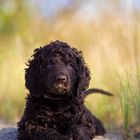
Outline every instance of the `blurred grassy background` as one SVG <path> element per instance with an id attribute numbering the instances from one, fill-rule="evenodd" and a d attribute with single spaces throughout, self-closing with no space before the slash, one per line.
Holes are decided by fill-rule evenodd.
<path id="1" fill-rule="evenodd" d="M 108 0 L 104 1 L 98 0 L 89 0 L 85 1 L 81 0 L 73 1 L 75 0 L 61 0 L 63 1 L 55 0 L 31 0 L 27 1 L 21 0 L 1 0 L 0 3 L 0 118 L 12 122 L 18 121 L 22 114 L 24 109 L 25 100 L 24 99 L 28 92 L 25 88 L 24 83 L 24 72 L 25 64 L 35 48 L 42 46 L 54 40 L 61 40 L 83 51 L 85 59 L 92 73 L 92 79 L 89 87 L 98 87 L 110 91 L 116 96 L 114 98 L 96 94 L 86 98 L 85 102 L 89 109 L 104 122 L 107 128 L 113 129 L 122 125 L 126 129 L 135 124 L 140 124 L 140 79 L 140 2 L 137 0 Z"/>

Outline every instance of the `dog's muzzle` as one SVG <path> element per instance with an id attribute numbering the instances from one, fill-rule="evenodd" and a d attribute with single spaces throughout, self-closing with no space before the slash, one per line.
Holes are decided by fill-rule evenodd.
<path id="1" fill-rule="evenodd" d="M 67 91 L 68 90 L 66 84 L 62 83 L 55 83 L 54 86 L 54 91 L 58 94 L 65 94 Z"/>

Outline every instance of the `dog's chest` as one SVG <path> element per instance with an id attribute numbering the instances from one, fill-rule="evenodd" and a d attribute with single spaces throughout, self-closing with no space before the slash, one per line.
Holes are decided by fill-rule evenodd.
<path id="1" fill-rule="evenodd" d="M 39 115 L 38 113 L 37 118 L 40 125 L 41 123 L 41 126 L 45 127 L 49 127 L 59 130 L 63 131 L 63 130 L 65 131 L 69 125 L 71 121 L 74 116 L 74 114 L 69 110 L 61 110 L 57 111 L 55 110 L 51 110 L 47 108 L 43 108 L 45 109 L 41 109 Z"/>

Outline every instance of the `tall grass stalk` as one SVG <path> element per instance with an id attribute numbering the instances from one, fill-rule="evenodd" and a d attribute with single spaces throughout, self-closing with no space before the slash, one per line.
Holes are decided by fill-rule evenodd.
<path id="1" fill-rule="evenodd" d="M 130 124 L 131 124 L 132 118 L 132 108 L 131 99 L 131 95 L 132 91 L 131 86 L 129 82 L 130 81 L 125 81 L 125 83 L 121 82 L 120 91 L 120 96 L 121 106 L 122 116 L 123 114 L 124 128 L 125 132 L 128 133 Z"/>

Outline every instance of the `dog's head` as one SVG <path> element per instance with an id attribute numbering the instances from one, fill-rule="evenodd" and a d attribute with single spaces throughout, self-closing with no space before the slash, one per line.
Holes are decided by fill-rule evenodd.
<path id="1" fill-rule="evenodd" d="M 47 98 L 56 99 L 62 99 L 68 97 L 73 93 L 75 93 L 74 97 L 75 96 L 78 96 L 79 93 L 87 88 L 89 84 L 90 77 L 90 73 L 87 67 L 86 66 L 83 58 L 81 52 L 74 48 L 72 48 L 67 44 L 63 42 L 58 41 L 54 41 L 47 45 L 42 48 L 36 49 L 34 50 L 33 59 L 29 60 L 28 67 L 25 74 L 26 86 L 29 90 L 31 95 L 35 97 L 39 97 L 43 96 Z"/>

